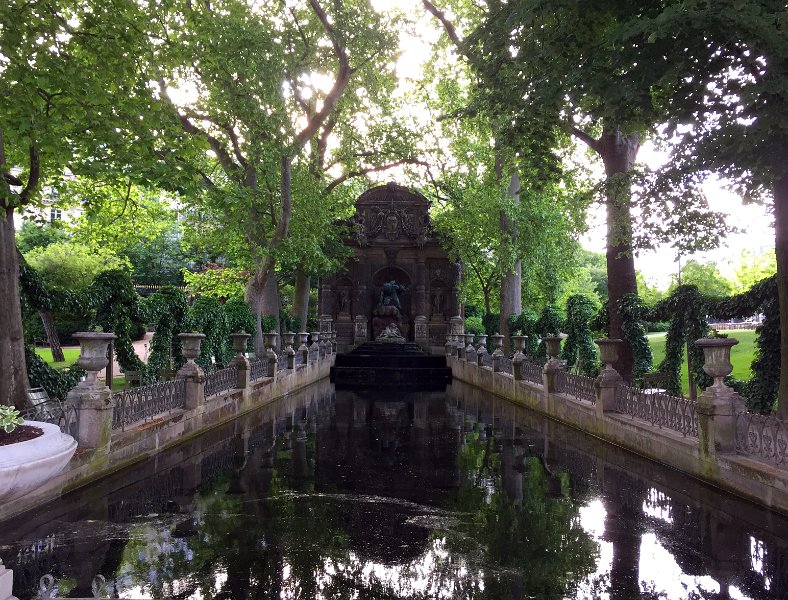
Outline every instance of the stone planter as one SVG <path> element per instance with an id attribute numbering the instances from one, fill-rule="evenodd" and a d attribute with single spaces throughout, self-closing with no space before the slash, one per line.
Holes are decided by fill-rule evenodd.
<path id="1" fill-rule="evenodd" d="M 541 339 L 545 343 L 547 354 L 550 359 L 556 359 L 560 352 L 561 343 L 564 338 L 561 336 L 546 336 Z"/>
<path id="2" fill-rule="evenodd" d="M 80 355 L 77 364 L 87 372 L 86 382 L 92 387 L 96 384 L 98 372 L 105 368 L 109 362 L 108 353 L 109 345 L 116 337 L 113 333 L 91 332 L 77 332 L 72 336 L 80 342 Z"/>
<path id="3" fill-rule="evenodd" d="M 486 352 L 487 344 L 487 334 L 481 334 L 476 336 L 477 352 Z"/>
<path id="4" fill-rule="evenodd" d="M 727 387 L 722 380 L 731 373 L 733 369 L 730 357 L 732 347 L 740 342 L 734 338 L 701 338 L 694 343 L 704 351 L 704 364 L 703 368 L 706 373 L 714 379 L 713 387 Z"/>
<path id="5" fill-rule="evenodd" d="M 77 442 L 72 437 L 61 432 L 59 426 L 48 423 L 27 420 L 24 424 L 42 429 L 45 433 L 38 438 L 0 447 L 0 502 L 5 502 L 27 494 L 49 481 L 64 469 L 77 449 Z"/>
<path id="6" fill-rule="evenodd" d="M 515 349 L 515 354 L 522 354 L 525 348 L 525 343 L 527 339 L 527 336 L 521 335 L 514 335 L 510 337 L 514 343 Z"/>
<path id="7" fill-rule="evenodd" d="M 230 333 L 234 351 L 238 354 L 245 354 L 247 347 L 247 342 L 251 335 L 247 333 L 243 332 Z"/>
<path id="8" fill-rule="evenodd" d="M 183 356 L 186 358 L 188 363 L 193 363 L 196 358 L 200 356 L 200 349 L 202 340 L 207 336 L 201 333 L 180 333 L 178 336 L 181 342 Z"/>
<path id="9" fill-rule="evenodd" d="M 504 336 L 500 334 L 496 334 L 491 336 L 494 348 L 493 353 L 496 354 L 498 353 L 503 354 L 503 346 Z"/>
<path id="10" fill-rule="evenodd" d="M 266 348 L 272 350 L 276 350 L 278 335 L 276 332 L 268 332 L 264 334 L 264 344 Z"/>
<path id="11" fill-rule="evenodd" d="M 606 370 L 613 369 L 613 365 L 618 359 L 618 350 L 623 342 L 621 339 L 600 338 L 593 341 L 599 346 L 600 352 L 600 360 Z"/>

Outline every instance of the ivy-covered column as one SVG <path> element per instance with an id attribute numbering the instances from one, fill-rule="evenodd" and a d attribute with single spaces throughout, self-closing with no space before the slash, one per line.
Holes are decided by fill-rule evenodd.
<path id="1" fill-rule="evenodd" d="M 176 377 L 185 379 L 185 399 L 184 408 L 188 410 L 196 409 L 204 403 L 204 392 L 205 374 L 201 367 L 196 364 L 195 360 L 200 354 L 200 348 L 202 341 L 206 336 L 201 333 L 182 333 L 178 335 L 181 342 L 182 350 L 183 354 L 187 361 L 177 372 Z"/>
<path id="2" fill-rule="evenodd" d="M 230 362 L 230 366 L 234 366 L 237 371 L 237 378 L 236 387 L 244 390 L 249 386 L 250 372 L 250 365 L 248 360 L 245 355 L 247 347 L 248 339 L 252 336 L 244 332 L 231 333 L 233 348 L 236 354 Z"/>
<path id="3" fill-rule="evenodd" d="M 114 402 L 109 387 L 98 380 L 98 372 L 105 368 L 108 362 L 107 355 L 109 344 L 116 336 L 112 333 L 80 332 L 73 335 L 80 343 L 80 357 L 76 364 L 87 371 L 87 377 L 68 393 L 67 402 L 76 408 L 79 414 L 77 440 L 79 447 L 109 450 L 112 430 Z"/>
<path id="4" fill-rule="evenodd" d="M 738 414 L 746 410 L 743 399 L 731 388 L 724 383 L 724 378 L 732 372 L 730 357 L 731 348 L 740 342 L 733 338 L 703 338 L 696 341 L 696 345 L 704 351 L 704 371 L 714 379 L 714 383 L 701 394 L 697 401 L 698 429 L 701 457 L 706 458 L 713 458 L 719 453 L 728 453 L 735 452 L 736 444 L 736 422 Z"/>
<path id="5" fill-rule="evenodd" d="M 618 358 L 618 350 L 623 341 L 619 339 L 613 339 L 603 338 L 594 340 L 600 349 L 600 359 L 603 365 L 600 375 L 595 379 L 596 397 L 596 414 L 601 417 L 606 412 L 615 410 L 616 402 L 616 393 L 618 386 L 622 384 L 623 380 L 621 376 L 613 367 Z"/>
<path id="6" fill-rule="evenodd" d="M 561 347 L 562 336 L 546 336 L 541 339 L 545 343 L 548 359 L 543 369 L 543 384 L 545 393 L 550 394 L 555 393 L 557 389 L 556 382 L 556 374 L 560 371 L 564 370 L 564 363 L 557 358 L 560 353 Z"/>

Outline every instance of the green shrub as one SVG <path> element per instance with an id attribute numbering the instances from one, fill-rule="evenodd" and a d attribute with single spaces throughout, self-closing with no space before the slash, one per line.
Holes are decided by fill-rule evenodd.
<path id="1" fill-rule="evenodd" d="M 477 317 L 466 317 L 465 322 L 465 329 L 466 333 L 479 334 L 483 334 L 485 330 L 481 317 Z"/>

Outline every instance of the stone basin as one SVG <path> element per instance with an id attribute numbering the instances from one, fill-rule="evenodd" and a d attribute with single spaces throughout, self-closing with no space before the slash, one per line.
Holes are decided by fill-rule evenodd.
<path id="1" fill-rule="evenodd" d="M 0 502 L 12 500 L 36 489 L 62 471 L 71 459 L 77 448 L 77 442 L 70 436 L 61 432 L 57 425 L 34 421 L 25 421 L 25 425 L 36 427 L 44 431 L 43 435 L 33 439 L 0 447 Z"/>

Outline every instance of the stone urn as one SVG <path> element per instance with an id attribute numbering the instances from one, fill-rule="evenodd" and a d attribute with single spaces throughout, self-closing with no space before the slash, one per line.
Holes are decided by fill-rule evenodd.
<path id="1" fill-rule="evenodd" d="M 546 336 L 541 339 L 545 343 L 547 354 L 550 359 L 556 359 L 560 352 L 561 343 L 564 338 L 561 336 Z"/>
<path id="2" fill-rule="evenodd" d="M 623 341 L 620 339 L 600 338 L 593 341 L 599 346 L 600 352 L 600 360 L 604 366 L 605 370 L 613 370 L 613 365 L 618 359 L 618 351 Z"/>
<path id="3" fill-rule="evenodd" d="M 704 363 L 703 368 L 706 373 L 714 379 L 713 387 L 725 387 L 724 378 L 730 374 L 733 369 L 730 357 L 732 347 L 740 342 L 734 338 L 701 338 L 695 342 L 696 346 L 702 348 L 704 355 Z"/>
<path id="4" fill-rule="evenodd" d="M 93 332 L 77 332 L 72 336 L 80 342 L 80 354 L 77 364 L 87 372 L 87 376 L 86 383 L 91 387 L 96 384 L 98 372 L 105 368 L 109 363 L 108 353 L 109 345 L 116 337 L 113 333 Z"/>
<path id="5" fill-rule="evenodd" d="M 195 359 L 200 356 L 200 349 L 202 341 L 206 336 L 201 333 L 180 333 L 178 336 L 181 342 L 183 356 L 186 358 L 188 363 L 194 364 Z"/>
<path id="6" fill-rule="evenodd" d="M 244 355 L 247 349 L 247 342 L 251 335 L 247 333 L 242 332 L 231 333 L 233 349 L 237 354 Z"/>
<path id="7" fill-rule="evenodd" d="M 519 354 L 522 355 L 525 348 L 525 343 L 529 336 L 521 335 L 514 335 L 510 337 L 514 343 L 515 350 L 515 354 Z"/>
<path id="8" fill-rule="evenodd" d="M 492 354 L 503 354 L 503 346 L 504 336 L 500 334 L 496 334 L 491 336 L 494 349 Z"/>
<path id="9" fill-rule="evenodd" d="M 476 336 L 477 352 L 480 353 L 486 353 L 487 339 L 488 336 L 485 334 L 480 334 Z"/>
<path id="10" fill-rule="evenodd" d="M 295 340 L 296 334 L 289 331 L 283 334 L 285 350 L 288 354 L 294 353 L 293 345 Z"/>
<path id="11" fill-rule="evenodd" d="M 299 332 L 297 335 L 298 338 L 299 350 L 303 350 L 306 346 L 309 334 L 308 332 Z"/>
<path id="12" fill-rule="evenodd" d="M 277 345 L 278 333 L 274 332 L 265 332 L 264 335 L 264 344 L 266 348 L 275 351 Z"/>

